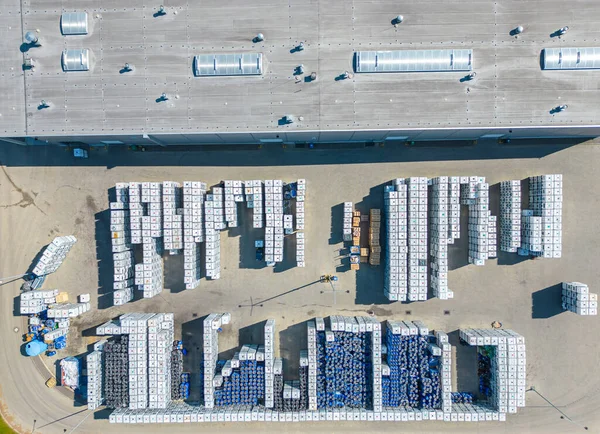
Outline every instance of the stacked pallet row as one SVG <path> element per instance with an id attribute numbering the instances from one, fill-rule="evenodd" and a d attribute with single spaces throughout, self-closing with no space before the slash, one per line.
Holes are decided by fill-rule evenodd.
<path id="1" fill-rule="evenodd" d="M 562 306 L 563 310 L 571 311 L 579 315 L 589 316 L 593 316 L 597 315 L 598 305 L 598 298 L 596 293 L 590 293 L 589 290 L 588 285 L 578 282 L 562 282 Z"/>
<path id="2" fill-rule="evenodd" d="M 183 232 L 184 240 L 184 282 L 187 290 L 196 288 L 199 284 L 201 276 L 200 265 L 200 248 L 199 243 L 205 242 L 203 213 L 206 185 L 204 182 L 186 181 L 183 184 L 183 223 L 184 227 Z"/>
<path id="3" fill-rule="evenodd" d="M 284 236 L 283 221 L 283 182 L 280 180 L 265 180 L 265 209 L 266 217 L 265 240 L 265 261 L 269 264 L 274 265 L 275 263 L 283 261 Z"/>
<path id="4" fill-rule="evenodd" d="M 381 251 L 380 240 L 381 218 L 381 210 L 374 208 L 370 209 L 369 218 L 369 264 L 375 266 L 380 265 L 380 259 Z"/>
<path id="5" fill-rule="evenodd" d="M 205 240 L 206 244 L 205 255 L 205 262 L 206 276 L 211 279 L 215 280 L 220 278 L 220 232 L 222 228 L 222 206 L 221 195 L 215 194 L 216 186 L 211 194 L 207 194 L 204 204 L 205 220 Z"/>
<path id="6" fill-rule="evenodd" d="M 408 214 L 407 195 L 407 184 L 396 183 L 394 186 L 386 186 L 384 192 L 384 202 L 386 217 L 386 237 L 387 249 L 384 278 L 384 294 L 390 301 L 406 301 L 408 292 L 408 231 L 407 218 Z"/>
<path id="7" fill-rule="evenodd" d="M 517 251 L 520 256 L 527 256 L 532 255 L 539 256 L 543 250 L 542 243 L 542 217 L 533 216 L 533 211 L 529 210 L 522 210 L 521 246 Z"/>
<path id="8" fill-rule="evenodd" d="M 306 183 L 305 179 L 298 179 L 296 185 L 297 184 L 295 225 L 296 233 L 296 262 L 298 267 L 306 267 L 305 256 L 305 203 Z"/>
<path id="9" fill-rule="evenodd" d="M 242 181 L 236 180 L 227 180 L 223 182 L 224 186 L 224 194 L 225 220 L 229 228 L 238 227 L 238 218 L 237 203 L 244 201 Z"/>
<path id="10" fill-rule="evenodd" d="M 253 229 L 264 228 L 264 205 L 263 186 L 262 181 L 258 180 L 244 181 L 244 190 L 246 203 L 248 208 L 253 210 Z"/>
<path id="11" fill-rule="evenodd" d="M 437 347 L 441 349 L 441 384 L 442 388 L 441 393 L 441 407 L 445 414 L 452 411 L 451 386 L 451 346 L 449 342 L 448 336 L 445 332 L 437 331 L 435 333 Z"/>
<path id="12" fill-rule="evenodd" d="M 74 318 L 87 312 L 91 309 L 91 304 L 88 302 L 83 302 L 81 303 L 65 303 L 53 304 L 48 308 L 47 315 L 48 318 Z"/>
<path id="13" fill-rule="evenodd" d="M 521 184 L 519 180 L 511 180 L 500 182 L 500 250 L 505 252 L 516 253 L 521 246 Z"/>
<path id="14" fill-rule="evenodd" d="M 468 259 L 469 263 L 480 266 L 485 265 L 485 261 L 490 258 L 490 252 L 494 257 L 496 249 L 490 245 L 490 223 L 489 196 L 489 186 L 483 177 L 471 176 L 473 177 L 461 177 L 461 203 L 469 206 L 469 248 Z M 495 238 L 493 246 L 495 246 Z"/>
<path id="15" fill-rule="evenodd" d="M 89 410 L 94 410 L 103 404 L 103 387 L 102 364 L 102 351 L 95 350 L 86 356 L 87 374 L 87 401 Z"/>
<path id="16" fill-rule="evenodd" d="M 523 247 L 522 254 L 531 254 L 535 256 L 541 256 L 545 258 L 560 258 L 562 254 L 562 176 L 561 174 L 534 176 L 529 178 L 529 205 L 534 217 L 541 217 L 541 250 L 534 250 L 528 249 L 526 244 Z"/>
<path id="17" fill-rule="evenodd" d="M 74 236 L 70 235 L 68 236 L 64 236 L 56 237 L 45 249 L 37 263 L 33 269 L 33 273 L 37 276 L 41 276 L 53 273 L 58 269 L 66 257 L 66 256 L 77 240 Z"/>
<path id="18" fill-rule="evenodd" d="M 371 333 L 371 354 L 372 376 L 372 403 L 373 411 L 378 412 L 382 411 L 383 407 L 382 388 L 382 341 L 381 324 L 375 319 L 371 317 L 356 317 L 360 324 L 364 324 L 364 331 Z"/>
<path id="19" fill-rule="evenodd" d="M 425 301 L 427 298 L 427 274 L 428 226 L 427 222 L 428 212 L 428 185 L 427 178 L 423 177 L 412 177 L 404 179 L 396 179 L 396 185 L 403 184 L 407 184 L 408 222 L 408 301 Z"/>
<path id="20" fill-rule="evenodd" d="M 525 407 L 526 369 L 526 347 L 524 337 L 511 330 L 495 329 L 491 330 L 483 329 L 460 330 L 459 335 L 462 340 L 473 346 L 478 346 L 478 352 L 489 359 L 489 384 L 485 387 L 489 387 L 489 402 L 499 413 L 516 413 L 518 407 Z"/>
<path id="21" fill-rule="evenodd" d="M 314 321 L 307 322 L 308 364 L 308 410 L 317 410 L 317 343 L 317 332 L 316 325 Z"/>
<path id="22" fill-rule="evenodd" d="M 183 247 L 183 208 L 181 183 L 170 181 L 163 181 L 162 186 L 163 214 L 163 234 L 164 248 L 172 255 L 179 254 Z"/>
<path id="23" fill-rule="evenodd" d="M 145 215 L 141 216 L 142 230 L 143 262 L 135 265 L 135 279 L 138 290 L 143 291 L 143 298 L 151 298 L 162 292 L 164 284 L 163 275 L 163 261 L 162 257 L 163 249 L 162 232 L 163 224 L 162 193 L 161 184 L 156 182 L 143 182 L 141 185 L 141 192 L 140 201 Z"/>
<path id="24" fill-rule="evenodd" d="M 215 399 L 214 398 L 214 382 L 218 356 L 218 329 L 221 325 L 222 315 L 213 313 L 208 316 L 203 322 L 204 346 L 203 350 L 204 356 L 203 360 L 204 368 L 204 404 L 205 408 L 214 408 Z"/>
<path id="25" fill-rule="evenodd" d="M 133 300 L 134 254 L 133 255 L 132 245 L 136 240 L 136 232 L 131 222 L 135 220 L 131 209 L 129 189 L 128 183 L 117 183 L 115 187 L 116 197 L 116 202 L 110 204 L 111 214 L 111 232 L 113 259 L 114 278 L 113 290 L 113 305 L 122 305 Z"/>
<path id="26" fill-rule="evenodd" d="M 131 314 L 125 318 L 121 319 L 121 324 L 123 331 L 127 332 L 129 336 L 129 408 L 132 409 L 148 408 L 148 320 L 153 314 Z"/>
<path id="27" fill-rule="evenodd" d="M 431 199 L 430 218 L 432 227 L 431 230 L 430 253 L 430 281 L 434 296 L 444 300 L 453 298 L 453 292 L 448 289 L 448 242 L 451 237 L 451 232 L 449 208 L 449 200 L 450 186 L 448 177 L 443 176 L 430 180 L 431 190 Z"/>
<path id="28" fill-rule="evenodd" d="M 343 221 L 343 242 L 352 242 L 352 228 L 353 206 L 353 202 L 344 202 Z"/>
<path id="29" fill-rule="evenodd" d="M 273 370 L 274 366 L 274 348 L 275 326 L 275 321 L 272 319 L 268 319 L 264 328 L 264 353 L 265 375 L 265 408 L 272 408 L 274 404 L 274 374 Z"/>
<path id="30" fill-rule="evenodd" d="M 171 382 L 178 382 L 180 378 L 171 378 L 171 350 L 174 337 L 174 321 L 173 314 L 159 313 L 148 319 L 148 354 L 149 408 L 164 408 L 171 402 Z"/>

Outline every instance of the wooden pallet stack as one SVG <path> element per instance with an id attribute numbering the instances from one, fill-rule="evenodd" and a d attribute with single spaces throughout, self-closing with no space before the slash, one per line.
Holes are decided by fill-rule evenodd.
<path id="1" fill-rule="evenodd" d="M 360 226 L 361 218 L 360 211 L 355 211 L 353 212 L 352 227 L 353 245 L 358 246 L 360 245 L 360 233 L 361 231 Z"/>
<path id="2" fill-rule="evenodd" d="M 381 211 L 382 210 L 374 208 L 370 210 L 369 221 L 369 245 L 370 249 L 369 264 L 372 265 L 380 265 L 380 252 L 381 254 L 380 237 Z"/>

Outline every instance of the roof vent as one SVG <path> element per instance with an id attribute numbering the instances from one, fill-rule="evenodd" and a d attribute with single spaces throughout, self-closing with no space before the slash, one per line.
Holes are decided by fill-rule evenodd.
<path id="1" fill-rule="evenodd" d="M 25 33 L 24 38 L 24 42 L 25 44 L 36 45 L 40 45 L 38 36 L 34 32 L 30 31 L 29 31 Z"/>

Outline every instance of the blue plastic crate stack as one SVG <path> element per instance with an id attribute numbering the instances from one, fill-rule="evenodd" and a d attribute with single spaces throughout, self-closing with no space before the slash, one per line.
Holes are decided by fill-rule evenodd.
<path id="1" fill-rule="evenodd" d="M 431 342 L 434 338 L 428 334 L 428 330 L 418 322 L 419 326 L 414 323 L 398 321 L 389 321 L 386 333 L 386 340 L 387 366 L 385 374 L 382 378 L 383 386 L 382 398 L 384 407 L 409 407 L 415 409 L 437 409 L 441 407 L 441 365 L 439 348 Z"/>

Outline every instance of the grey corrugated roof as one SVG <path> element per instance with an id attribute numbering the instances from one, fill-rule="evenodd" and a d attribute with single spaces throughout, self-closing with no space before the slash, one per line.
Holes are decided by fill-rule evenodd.
<path id="1" fill-rule="evenodd" d="M 224 76 L 247 75 L 261 75 L 263 71 L 262 62 L 262 53 L 232 53 L 230 54 L 206 54 L 196 56 L 194 60 L 194 70 L 196 76 Z"/>
<path id="2" fill-rule="evenodd" d="M 469 71 L 472 69 L 473 53 L 471 49 L 444 49 L 440 50 L 420 50 L 376 51 L 360 51 L 355 53 L 355 72 L 360 73 L 383 72 L 429 72 L 452 71 Z"/>
<path id="3" fill-rule="evenodd" d="M 600 69 L 600 48 L 594 47 L 588 47 L 584 48 L 547 48 L 543 50 L 543 70 L 561 70 L 584 69 Z"/>
<path id="4" fill-rule="evenodd" d="M 61 30 L 63 35 L 80 35 L 88 33 L 88 16 L 86 12 L 67 12 L 62 14 L 61 19 Z"/>
<path id="5" fill-rule="evenodd" d="M 62 67 L 65 72 L 72 71 L 85 71 L 89 70 L 90 64 L 89 53 L 89 49 L 70 49 L 68 50 L 64 50 L 62 54 Z"/>

